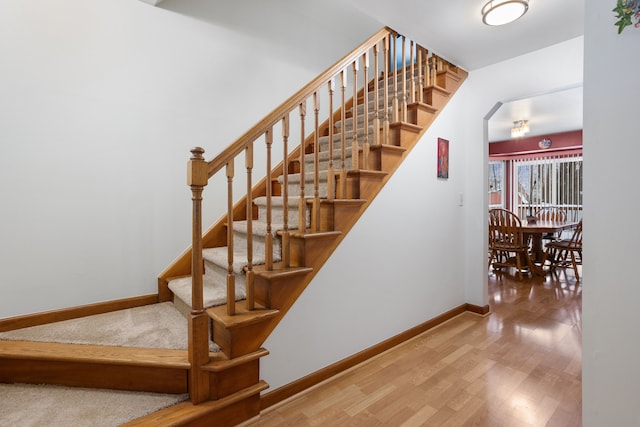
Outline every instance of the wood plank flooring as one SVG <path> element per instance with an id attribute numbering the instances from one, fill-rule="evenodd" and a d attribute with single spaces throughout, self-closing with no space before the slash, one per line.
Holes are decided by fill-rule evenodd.
<path id="1" fill-rule="evenodd" d="M 511 272 L 489 274 L 489 290 L 491 314 L 485 317 L 465 313 L 381 355 L 263 412 L 259 418 L 249 421 L 246 426 L 503 426 L 581 426 L 581 411 L 581 305 L 582 283 L 577 281 L 570 270 L 552 275 L 519 279 Z"/>

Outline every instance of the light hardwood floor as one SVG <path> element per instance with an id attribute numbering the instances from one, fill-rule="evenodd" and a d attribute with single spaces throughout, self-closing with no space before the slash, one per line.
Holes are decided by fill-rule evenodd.
<path id="1" fill-rule="evenodd" d="M 247 422 L 247 426 L 506 426 L 581 426 L 581 304 L 582 282 L 576 282 L 571 269 L 544 277 L 518 279 L 512 272 L 489 274 L 489 290 L 491 314 L 485 317 L 465 313 L 379 356 L 263 412 L 260 418 Z"/>

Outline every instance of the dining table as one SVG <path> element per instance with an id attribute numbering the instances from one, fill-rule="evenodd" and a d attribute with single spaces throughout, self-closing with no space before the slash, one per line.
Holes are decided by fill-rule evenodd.
<path id="1" fill-rule="evenodd" d="M 534 262 L 541 263 L 543 259 L 544 252 L 542 242 L 543 235 L 550 233 L 554 234 L 566 230 L 570 230 L 576 228 L 580 222 L 576 221 L 565 221 L 543 220 L 537 220 L 534 222 L 529 222 L 526 220 L 522 220 L 521 227 L 524 237 L 531 236 L 531 250 Z"/>

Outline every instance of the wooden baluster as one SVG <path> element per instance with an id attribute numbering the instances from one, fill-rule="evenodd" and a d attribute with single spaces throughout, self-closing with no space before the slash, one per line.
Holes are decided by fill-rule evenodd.
<path id="1" fill-rule="evenodd" d="M 389 145 L 390 132 L 389 101 L 388 97 L 389 91 L 389 79 L 390 43 L 391 35 L 387 35 L 384 40 L 383 51 L 384 49 L 384 74 L 383 97 L 383 142 L 385 145 Z"/>
<path id="2" fill-rule="evenodd" d="M 369 102 L 368 79 L 369 57 L 369 53 L 367 50 L 362 57 L 363 61 L 363 80 L 364 102 L 364 119 L 363 124 L 364 130 L 362 166 L 362 169 L 367 170 L 368 168 L 368 160 L 370 147 L 369 144 L 369 112 L 368 108 Z"/>
<path id="3" fill-rule="evenodd" d="M 417 95 L 418 93 L 417 101 L 424 104 L 424 97 L 423 68 L 423 50 L 421 46 L 417 46 L 417 64 L 418 68 L 417 72 L 418 80 Z"/>
<path id="4" fill-rule="evenodd" d="M 298 206 L 298 228 L 299 232 L 304 233 L 306 226 L 306 216 L 305 185 L 305 153 L 306 149 L 305 144 L 305 128 L 306 106 L 306 100 L 299 105 L 300 121 L 300 161 L 299 159 L 300 186 Z"/>
<path id="5" fill-rule="evenodd" d="M 251 142 L 245 150 L 245 164 L 247 172 L 247 194 L 246 198 L 247 202 L 246 210 L 247 230 L 247 256 L 246 279 L 246 305 L 248 310 L 255 310 L 255 304 L 254 280 L 253 261 L 253 231 L 252 227 L 253 215 L 252 172 L 254 159 L 253 142 Z"/>
<path id="6" fill-rule="evenodd" d="M 445 65 L 444 60 L 440 57 L 438 55 L 437 60 L 437 69 L 436 67 L 437 72 L 439 72 L 444 71 L 445 67 Z"/>
<path id="7" fill-rule="evenodd" d="M 379 113 L 380 115 L 379 100 L 379 67 L 378 42 L 373 46 L 374 62 L 374 76 L 373 80 L 374 84 L 374 100 L 373 127 L 373 145 L 377 146 L 380 145 L 380 120 Z"/>
<path id="8" fill-rule="evenodd" d="M 401 35 L 401 39 L 402 71 L 402 83 L 401 88 L 402 92 L 401 111 L 401 121 L 406 122 L 407 120 L 407 89 L 406 85 L 407 81 L 406 68 L 406 37 Z"/>
<path id="9" fill-rule="evenodd" d="M 272 222 L 272 154 L 273 130 L 271 126 L 265 133 L 266 155 L 266 224 L 265 247 L 265 268 L 269 271 L 273 271 L 273 245 Z"/>
<path id="10" fill-rule="evenodd" d="M 398 63 L 397 46 L 397 37 L 393 36 L 394 43 L 393 44 L 393 79 L 392 110 L 392 122 L 394 123 L 398 122 L 399 105 L 398 102 L 398 86 L 397 82 L 398 76 L 397 61 Z"/>
<path id="11" fill-rule="evenodd" d="M 226 285 L 227 285 L 227 314 L 231 316 L 236 313 L 235 300 L 235 278 L 233 266 L 234 258 L 233 219 L 233 189 L 234 167 L 234 161 L 232 160 L 226 165 L 227 187 L 227 237 L 228 259 L 228 269 Z"/>
<path id="12" fill-rule="evenodd" d="M 430 69 L 431 76 L 430 77 L 430 82 L 432 86 L 436 86 L 437 66 L 437 56 L 433 55 L 432 54 L 432 59 Z"/>
<path id="13" fill-rule="evenodd" d="M 346 89 L 347 83 L 346 70 L 341 70 L 341 161 L 340 180 L 341 186 L 340 190 L 341 198 L 346 198 L 346 173 L 347 175 L 346 166 L 346 129 L 345 131 L 346 123 Z"/>
<path id="14" fill-rule="evenodd" d="M 282 260 L 285 267 L 290 267 L 290 237 L 288 219 L 289 215 L 288 200 L 288 142 L 290 129 L 289 128 L 289 114 L 287 113 L 282 120 L 283 155 L 283 183 L 282 192 L 283 214 L 282 250 Z"/>
<path id="15" fill-rule="evenodd" d="M 431 86 L 431 74 L 430 70 L 431 66 L 431 58 L 427 50 L 425 57 L 425 71 L 424 69 L 425 77 L 424 76 L 425 83 L 425 87 L 427 87 Z"/>
<path id="16" fill-rule="evenodd" d="M 207 363 L 209 354 L 208 323 L 208 317 L 204 311 L 203 290 L 203 265 L 202 252 L 203 248 L 202 235 L 202 194 L 204 186 L 208 184 L 208 176 L 207 163 L 203 157 L 204 151 L 200 146 L 191 150 L 192 156 L 188 163 L 187 183 L 190 187 L 192 192 L 192 260 L 191 264 L 192 284 L 192 307 L 188 321 L 188 358 L 191 365 L 194 369 L 189 369 L 189 388 L 190 398 L 193 403 L 199 403 L 209 399 L 209 392 L 208 373 L 203 372 L 199 367 Z"/>
<path id="17" fill-rule="evenodd" d="M 359 69 L 359 63 L 357 59 L 352 63 L 353 75 L 353 90 L 352 121 L 353 125 L 352 134 L 352 161 L 351 170 L 359 170 L 359 150 L 357 134 L 357 127 L 358 129 L 357 121 L 358 117 L 357 106 L 357 94 L 358 90 L 357 83 L 357 76 Z"/>
<path id="18" fill-rule="evenodd" d="M 410 98 L 409 102 L 412 104 L 416 102 L 416 79 L 414 61 L 415 63 L 415 57 L 414 53 L 415 49 L 415 44 L 411 39 L 410 44 Z"/>
<path id="19" fill-rule="evenodd" d="M 327 196 L 328 200 L 334 200 L 335 192 L 335 184 L 334 161 L 333 159 L 334 155 L 334 143 L 333 139 L 334 137 L 333 98 L 335 87 L 335 78 L 332 77 L 328 83 L 329 105 L 329 160 L 327 174 Z"/>
<path id="20" fill-rule="evenodd" d="M 319 205 L 320 205 L 319 192 L 319 122 L 320 100 L 317 92 L 314 92 L 313 96 L 314 114 L 314 196 L 312 208 L 312 229 L 317 232 L 320 226 L 320 212 Z"/>

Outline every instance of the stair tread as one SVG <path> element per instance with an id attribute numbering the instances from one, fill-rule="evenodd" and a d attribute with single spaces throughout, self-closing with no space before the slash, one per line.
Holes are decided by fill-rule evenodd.
<path id="1" fill-rule="evenodd" d="M 203 257 L 205 261 L 208 261 L 220 266 L 228 267 L 228 246 L 223 247 L 207 248 L 203 250 Z M 243 272 L 245 267 L 247 264 L 247 251 L 243 248 L 234 248 L 233 253 L 233 270 L 235 273 L 239 273 Z M 257 254 L 254 252 L 252 260 L 253 264 L 263 264 L 265 260 L 264 254 Z M 274 260 L 280 258 L 280 254 L 274 254 Z"/>
<path id="2" fill-rule="evenodd" d="M 304 176 L 305 178 L 305 183 L 309 184 L 313 184 L 315 177 L 315 172 L 305 172 Z M 294 173 L 292 174 L 288 174 L 288 179 L 289 183 L 300 183 L 300 173 Z M 328 172 L 326 170 L 322 170 L 318 172 L 319 177 L 319 181 L 327 181 L 328 176 Z M 278 179 L 279 182 L 281 182 L 282 177 L 281 175 Z"/>
<path id="3" fill-rule="evenodd" d="M 282 207 L 284 204 L 284 198 L 281 196 L 271 196 L 271 203 L 272 207 Z M 261 196 L 253 199 L 253 203 L 258 206 L 266 206 L 267 202 L 267 196 Z M 293 207 L 294 208 L 298 208 L 298 198 L 294 198 L 288 197 L 288 204 L 289 208 Z"/>
<path id="4" fill-rule="evenodd" d="M 254 269 L 254 273 L 267 278 L 273 278 L 279 276 L 289 276 L 293 275 L 306 274 L 312 272 L 314 268 L 308 267 L 278 267 L 276 264 L 272 270 L 266 270 L 266 266 L 262 265 L 258 266 Z"/>
<path id="5" fill-rule="evenodd" d="M 25 341 L 0 341 L 0 359 L 9 359 L 16 358 L 34 360 L 63 361 L 91 363 L 114 364 L 125 364 L 139 366 L 167 367 L 187 369 L 191 366 L 188 361 L 188 354 L 186 350 L 159 349 L 92 345 L 86 344 L 74 344 L 47 342 Z"/>
<path id="6" fill-rule="evenodd" d="M 254 236 L 266 237 L 267 232 L 267 223 L 260 219 L 253 219 L 252 222 L 252 232 Z M 246 234 L 248 229 L 248 221 L 246 220 L 233 221 L 233 230 Z M 271 232 L 274 236 L 277 231 L 284 229 L 284 224 L 271 222 Z M 297 225 L 289 224 L 289 229 L 293 229 L 297 228 Z M 295 198 L 295 205 L 297 206 L 298 202 L 298 198 Z"/>
<path id="7" fill-rule="evenodd" d="M 425 90 L 432 91 L 440 92 L 448 96 L 448 94 L 449 96 L 452 92 L 440 86 L 436 85 L 432 85 L 427 87 L 426 86 Z"/>
<path id="8" fill-rule="evenodd" d="M 203 275 L 203 300 L 205 308 L 225 304 L 226 302 L 226 284 L 214 282 L 211 278 Z M 170 281 L 168 285 L 173 294 L 190 307 L 192 299 L 192 280 L 191 276 L 187 276 Z M 243 286 L 236 285 L 236 300 L 243 300 L 246 296 L 246 292 Z"/>
<path id="9" fill-rule="evenodd" d="M 233 315 L 227 315 L 227 306 L 219 306 L 210 308 L 206 310 L 208 315 L 217 322 L 223 324 L 226 329 L 232 329 L 253 324 L 270 319 L 279 315 L 280 311 L 276 309 L 263 309 L 247 310 L 244 303 L 236 304 L 236 313 Z"/>
<path id="10" fill-rule="evenodd" d="M 196 405 L 191 402 L 183 402 L 169 407 L 137 419 L 123 425 L 122 427 L 145 426 L 168 426 L 185 425 L 190 421 L 194 421 L 214 417 L 217 411 L 241 401 L 251 396 L 256 395 L 269 387 L 267 383 L 261 380 L 256 384 L 225 397 L 212 401 L 203 402 Z"/>
<path id="11" fill-rule="evenodd" d="M 430 104 L 418 101 L 413 103 L 408 104 L 409 107 L 416 106 L 422 109 L 427 110 L 434 113 L 438 111 L 438 108 L 437 108 Z"/>
<path id="12" fill-rule="evenodd" d="M 389 151 L 406 152 L 407 148 L 405 147 L 387 144 L 379 144 L 381 145 L 372 146 L 371 149 L 372 151 L 377 150 Z"/>
<path id="13" fill-rule="evenodd" d="M 204 370 L 215 372 L 219 372 L 237 366 L 244 364 L 248 361 L 255 360 L 268 355 L 269 351 L 263 348 L 257 349 L 257 351 L 247 354 L 231 359 L 227 358 L 222 352 L 216 354 L 219 355 L 218 360 L 210 360 L 209 362 L 202 366 Z"/>
<path id="14" fill-rule="evenodd" d="M 376 176 L 382 178 L 389 174 L 385 171 L 367 170 L 359 169 L 357 170 L 351 170 L 346 173 L 350 176 L 358 175 L 361 176 Z"/>

